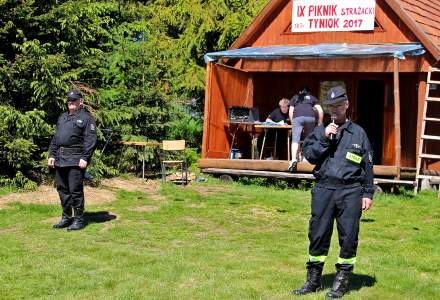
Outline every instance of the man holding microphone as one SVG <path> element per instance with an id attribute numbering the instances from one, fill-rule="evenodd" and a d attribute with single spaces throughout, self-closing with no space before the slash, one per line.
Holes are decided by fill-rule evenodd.
<path id="1" fill-rule="evenodd" d="M 330 89 L 324 102 L 327 106 L 333 121 L 326 126 L 322 125 L 316 127 L 312 133 L 306 139 L 303 146 L 303 154 L 309 162 L 316 165 L 314 174 L 318 181 L 316 185 L 312 190 L 311 215 L 309 226 L 309 260 L 307 264 L 307 279 L 302 288 L 293 291 L 294 294 L 303 295 L 311 293 L 320 289 L 323 266 L 329 250 L 334 221 L 336 218 L 340 248 L 340 253 L 336 267 L 337 273 L 331 290 L 327 294 L 327 298 L 340 298 L 349 290 L 349 276 L 353 270 L 356 259 L 360 219 L 362 211 L 366 211 L 371 207 L 374 190 L 372 162 L 368 137 L 362 128 L 348 119 L 346 114 L 349 104 L 345 89 L 341 85 Z"/>

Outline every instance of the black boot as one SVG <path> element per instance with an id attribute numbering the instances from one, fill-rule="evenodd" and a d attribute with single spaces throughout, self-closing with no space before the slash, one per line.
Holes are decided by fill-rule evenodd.
<path id="1" fill-rule="evenodd" d="M 85 226 L 85 224 L 83 216 L 83 211 L 80 209 L 75 209 L 75 214 L 73 223 L 67 228 L 68 231 L 79 230 L 83 229 Z"/>
<path id="2" fill-rule="evenodd" d="M 54 230 L 55 229 L 59 229 L 67 227 L 72 224 L 74 218 L 63 215 L 60 220 L 59 223 L 53 225 Z"/>
<path id="3" fill-rule="evenodd" d="M 318 291 L 321 287 L 321 277 L 324 264 L 325 263 L 314 263 L 308 262 L 307 265 L 307 277 L 306 281 L 303 286 L 299 289 L 293 290 L 292 293 L 296 295 L 305 295 L 314 292 Z"/>
<path id="4" fill-rule="evenodd" d="M 291 161 L 290 166 L 289 164 L 288 171 L 291 173 L 296 173 L 297 169 L 297 161 Z"/>
<path id="5" fill-rule="evenodd" d="M 75 217 L 73 223 L 68 227 L 67 228 L 68 231 L 79 230 L 83 229 L 85 226 L 84 221 L 82 217 Z"/>
<path id="6" fill-rule="evenodd" d="M 331 291 L 329 291 L 326 295 L 327 298 L 340 298 L 344 296 L 344 294 L 346 294 L 349 289 L 349 277 L 351 273 L 351 271 L 346 270 L 338 269 L 335 277 Z"/>

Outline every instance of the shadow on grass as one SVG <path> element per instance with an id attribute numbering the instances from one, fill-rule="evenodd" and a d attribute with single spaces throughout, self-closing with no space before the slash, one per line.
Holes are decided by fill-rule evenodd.
<path id="1" fill-rule="evenodd" d="M 366 218 L 362 218 L 360 221 L 360 222 L 369 223 L 375 222 L 375 220 L 373 219 Z"/>
<path id="2" fill-rule="evenodd" d="M 100 211 L 96 212 L 84 212 L 84 219 L 86 224 L 88 225 L 94 223 L 101 223 L 113 220 L 117 218 L 117 216 L 115 215 L 109 214 L 109 212 L 107 211 Z"/>
<path id="3" fill-rule="evenodd" d="M 364 287 L 372 287 L 377 281 L 375 277 L 372 277 L 368 275 L 361 274 L 357 274 L 353 273 L 350 277 L 350 291 L 359 290 Z M 336 274 L 334 273 L 332 274 L 326 274 L 322 276 L 322 284 L 324 289 L 327 289 L 332 287 L 334 278 Z"/>

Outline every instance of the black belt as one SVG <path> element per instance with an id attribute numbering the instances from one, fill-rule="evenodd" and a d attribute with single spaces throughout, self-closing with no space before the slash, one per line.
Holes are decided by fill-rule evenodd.
<path id="1" fill-rule="evenodd" d="M 82 148 L 74 147 L 59 147 L 58 151 L 62 154 L 77 154 L 82 153 Z"/>
<path id="2" fill-rule="evenodd" d="M 361 183 L 357 180 L 353 179 L 349 179 L 345 180 L 343 179 L 329 178 L 323 178 L 318 181 L 317 185 L 326 187 L 343 188 L 349 188 L 354 187 L 361 186 Z"/>

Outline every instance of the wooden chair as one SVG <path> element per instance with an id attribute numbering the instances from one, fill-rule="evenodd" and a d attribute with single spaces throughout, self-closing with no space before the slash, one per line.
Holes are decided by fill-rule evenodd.
<path id="1" fill-rule="evenodd" d="M 186 185 L 188 182 L 188 171 L 187 164 L 184 152 L 185 148 L 185 140 L 164 140 L 162 143 L 161 164 L 162 182 L 163 184 L 166 180 L 166 166 L 174 167 L 180 165 L 181 167 L 182 177 L 180 183 Z M 177 158 L 172 160 L 168 158 L 170 157 Z"/>

